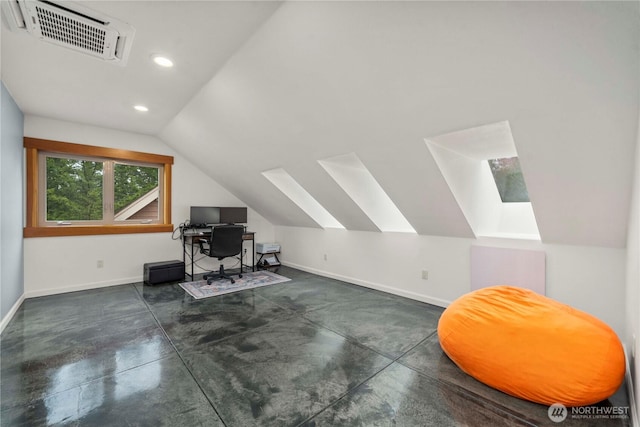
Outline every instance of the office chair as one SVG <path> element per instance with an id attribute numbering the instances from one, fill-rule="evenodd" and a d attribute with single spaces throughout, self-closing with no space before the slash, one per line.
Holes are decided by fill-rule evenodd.
<path id="1" fill-rule="evenodd" d="M 221 261 L 228 257 L 232 257 L 241 254 L 243 243 L 242 237 L 244 232 L 244 226 L 240 225 L 221 225 L 212 227 L 209 239 L 201 239 L 199 242 L 200 252 L 210 257 L 216 258 Z M 230 279 L 231 283 L 235 283 L 234 279 L 229 275 L 225 273 L 222 261 L 218 272 L 212 272 L 205 275 L 202 277 L 207 280 L 207 284 L 211 284 L 212 281 L 219 279 Z M 241 264 L 239 277 L 242 278 L 242 259 Z M 206 242 L 208 247 L 204 246 Z"/>

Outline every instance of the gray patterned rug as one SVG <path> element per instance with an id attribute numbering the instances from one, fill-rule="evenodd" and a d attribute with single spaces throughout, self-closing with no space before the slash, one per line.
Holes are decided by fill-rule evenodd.
<path id="1" fill-rule="evenodd" d="M 221 279 L 213 281 L 210 285 L 207 285 L 207 281 L 203 280 L 180 283 L 178 284 L 190 295 L 196 299 L 201 299 L 240 291 L 289 281 L 290 279 L 269 271 L 258 271 L 254 272 L 244 273 L 242 278 L 233 275 L 235 282 L 233 285 L 229 279 Z"/>

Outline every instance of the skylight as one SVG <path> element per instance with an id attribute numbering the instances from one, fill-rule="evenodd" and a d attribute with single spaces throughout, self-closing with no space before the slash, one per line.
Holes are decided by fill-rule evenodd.
<path id="1" fill-rule="evenodd" d="M 508 158 L 489 159 L 488 162 L 495 182 L 502 201 L 504 203 L 525 202 L 529 202 L 529 198 L 523 175 L 520 168 L 520 164 L 517 157 L 510 157 Z"/>
<path id="2" fill-rule="evenodd" d="M 529 198 L 509 123 L 504 121 L 458 131 L 426 139 L 426 144 L 470 226 L 476 236 L 541 240 L 532 205 Z"/>
<path id="3" fill-rule="evenodd" d="M 415 233 L 415 231 L 386 193 L 358 157 L 354 153 L 321 160 L 318 162 L 336 182 L 354 201 L 379 229 L 384 232 L 406 232 Z"/>
<path id="4" fill-rule="evenodd" d="M 344 226 L 337 220 L 318 202 L 291 176 L 283 168 L 278 168 L 272 170 L 261 172 L 264 176 L 308 215 L 319 225 L 323 228 L 333 228 L 344 229 Z"/>

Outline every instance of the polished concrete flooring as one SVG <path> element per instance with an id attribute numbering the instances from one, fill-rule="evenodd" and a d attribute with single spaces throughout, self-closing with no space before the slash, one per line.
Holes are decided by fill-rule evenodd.
<path id="1" fill-rule="evenodd" d="M 629 425 L 629 419 L 578 418 L 571 415 L 559 425 L 550 421 L 547 407 L 516 399 L 481 384 L 459 370 L 441 351 L 435 331 L 441 308 L 306 273 L 282 266 L 277 272 L 293 280 L 284 283 L 196 301 L 175 284 L 145 286 L 140 283 L 26 300 L 1 335 L 1 426 L 33 426 L 56 425 L 85 426 L 474 426 L 548 425 L 577 426 Z M 623 388 L 602 406 L 628 406 Z"/>

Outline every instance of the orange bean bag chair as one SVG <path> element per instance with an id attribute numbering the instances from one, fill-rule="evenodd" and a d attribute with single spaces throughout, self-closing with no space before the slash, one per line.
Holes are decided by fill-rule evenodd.
<path id="1" fill-rule="evenodd" d="M 454 301 L 442 314 L 438 326 L 438 335 L 442 349 L 462 370 L 476 379 L 509 395 L 546 405 L 560 403 L 569 406 L 591 405 L 612 396 L 623 382 L 625 371 L 625 357 L 621 343 L 614 331 L 600 320 L 586 313 L 526 289 L 508 286 L 494 286 L 471 292 Z"/>

